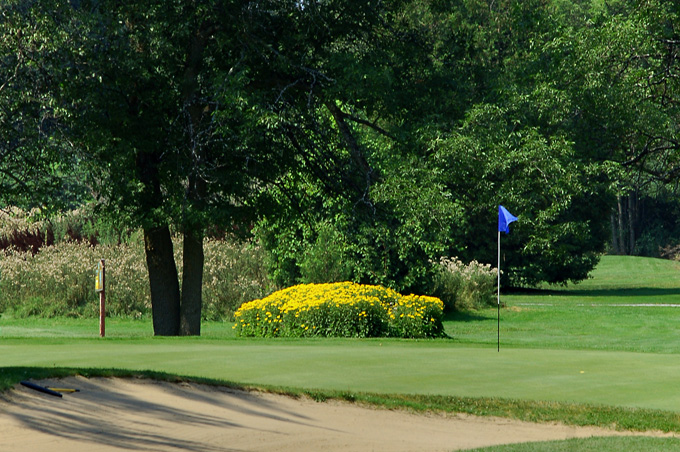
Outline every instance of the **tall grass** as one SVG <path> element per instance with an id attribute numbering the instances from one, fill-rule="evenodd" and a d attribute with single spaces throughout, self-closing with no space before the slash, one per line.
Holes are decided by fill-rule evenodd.
<path id="1" fill-rule="evenodd" d="M 65 242 L 44 248 L 35 255 L 28 251 L 6 250 L 0 261 L 0 310 L 9 310 L 16 316 L 72 317 L 97 315 L 98 311 L 94 289 L 94 278 L 96 266 L 100 258 L 106 260 L 107 309 L 111 315 L 140 317 L 149 311 L 149 294 L 143 248 L 136 243 L 113 246 L 100 246 L 94 247 L 84 243 Z"/>
<path id="2" fill-rule="evenodd" d="M 107 277 L 107 312 L 114 316 L 141 317 L 150 314 L 150 298 L 143 245 L 140 233 L 125 226 L 99 222 L 87 208 L 46 219 L 37 211 L 25 212 L 15 208 L 0 209 L 0 312 L 9 311 L 15 316 L 72 317 L 95 316 L 98 310 L 93 290 L 94 269 L 100 259 L 106 259 Z M 203 320 L 229 319 L 242 303 L 263 297 L 277 289 L 264 263 L 269 259 L 265 251 L 254 243 L 233 240 L 209 239 L 205 241 L 205 269 L 203 291 Z M 432 294 L 443 300 L 447 311 L 481 309 L 493 302 L 495 270 L 488 265 L 472 262 L 467 265 L 455 258 L 444 258 L 432 264 L 436 267 Z M 302 281 L 307 282 L 343 279 L 347 265 L 335 251 L 329 254 L 327 248 L 317 248 L 316 252 L 304 257 Z M 182 268 L 181 244 L 175 239 L 175 257 L 180 279 Z"/>
<path id="3" fill-rule="evenodd" d="M 459 311 L 484 308 L 494 304 L 494 293 L 496 282 L 496 269 L 487 264 L 483 264 L 476 261 L 465 264 L 457 258 L 442 257 L 438 262 L 434 262 L 436 273 L 434 281 L 434 294 L 444 302 L 447 311 Z"/>
<path id="4" fill-rule="evenodd" d="M 36 253 L 10 248 L 0 254 L 0 312 L 7 311 L 18 317 L 34 316 L 51 317 L 64 316 L 69 317 L 98 316 L 98 299 L 94 292 L 94 279 L 96 266 L 100 259 L 106 260 L 107 313 L 114 316 L 142 317 L 150 314 L 150 298 L 143 242 L 137 233 L 126 242 L 116 245 L 100 245 L 94 246 L 87 242 L 63 242 L 42 248 Z M 204 305 L 203 316 L 206 320 L 229 318 L 243 302 L 266 295 L 271 290 L 264 265 L 263 251 L 252 243 L 220 240 L 206 240 L 205 245 Z M 175 258 L 181 276 L 181 247 L 176 239 L 175 244 Z"/>
<path id="5" fill-rule="evenodd" d="M 265 251 L 252 241 L 234 241 L 211 239 L 206 241 L 204 245 L 205 263 L 205 272 L 203 284 L 204 305 L 202 314 L 205 320 L 219 320 L 227 318 L 231 319 L 235 311 L 245 302 L 266 296 L 276 289 L 270 280 L 267 271 Z M 176 256 L 177 261 L 181 256 Z"/>

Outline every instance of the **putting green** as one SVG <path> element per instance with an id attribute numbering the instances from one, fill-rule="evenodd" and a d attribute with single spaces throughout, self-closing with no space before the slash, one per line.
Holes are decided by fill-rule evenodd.
<path id="1" fill-rule="evenodd" d="M 680 360 L 673 354 L 562 350 L 502 349 L 463 346 L 447 341 L 314 340 L 221 340 L 156 338 L 143 340 L 107 340 L 55 339 L 48 345 L 44 339 L 6 339 L 0 346 L 0 366 L 83 367 L 122 368 L 136 370 L 151 370 L 251 384 L 386 393 L 413 393 L 565 401 L 680 411 L 680 394 L 677 390 L 677 379 L 680 374 Z"/>

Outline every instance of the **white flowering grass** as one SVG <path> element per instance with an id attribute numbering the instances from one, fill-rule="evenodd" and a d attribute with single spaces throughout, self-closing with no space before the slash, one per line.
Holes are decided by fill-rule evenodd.
<path id="1" fill-rule="evenodd" d="M 443 257 L 435 264 L 437 269 L 435 281 L 435 294 L 444 301 L 447 310 L 458 310 L 481 309 L 494 304 L 494 293 L 497 275 L 497 269 L 488 264 L 483 264 L 476 261 L 465 264 L 456 257 Z"/>
<path id="2" fill-rule="evenodd" d="M 18 317 L 34 316 L 47 317 L 65 316 L 70 317 L 97 317 L 99 296 L 95 293 L 95 270 L 100 259 L 105 259 L 107 313 L 112 316 L 141 317 L 150 315 L 150 296 L 143 242 L 138 235 L 127 242 L 119 245 L 99 245 L 95 247 L 83 242 L 62 242 L 42 249 L 37 253 L 19 251 L 11 248 L 0 252 L 0 312 L 7 311 Z M 271 291 L 264 267 L 263 251 L 249 243 L 205 240 L 205 267 L 203 293 L 203 318 L 209 320 L 229 319 L 235 310 L 245 301 L 264 296 Z M 181 274 L 181 241 L 176 239 L 174 245 L 176 263 Z"/>
<path id="3" fill-rule="evenodd" d="M 36 254 L 8 249 L 0 258 L 0 310 L 11 310 L 16 316 L 39 316 L 46 317 L 65 316 L 74 317 L 98 315 L 98 296 L 95 292 L 95 270 L 100 259 L 106 260 L 107 312 L 113 315 L 140 317 L 149 311 L 149 293 L 143 248 L 137 245 L 103 246 L 93 247 L 83 243 L 65 242 L 48 247 L 44 247 Z"/>

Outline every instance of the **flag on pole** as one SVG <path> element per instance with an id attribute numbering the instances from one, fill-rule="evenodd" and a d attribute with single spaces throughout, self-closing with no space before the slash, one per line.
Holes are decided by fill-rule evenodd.
<path id="1" fill-rule="evenodd" d="M 500 248 L 501 244 L 501 232 L 509 233 L 509 223 L 519 220 L 505 208 L 501 205 L 499 205 L 498 223 L 498 250 L 497 283 L 497 289 L 498 333 L 498 351 L 500 351 L 500 283 L 501 269 L 500 271 L 501 263 L 501 252 Z"/>
<path id="2" fill-rule="evenodd" d="M 499 205 L 498 227 L 498 231 L 501 232 L 509 233 L 509 224 L 519 219 L 513 215 L 505 208 L 501 205 Z"/>

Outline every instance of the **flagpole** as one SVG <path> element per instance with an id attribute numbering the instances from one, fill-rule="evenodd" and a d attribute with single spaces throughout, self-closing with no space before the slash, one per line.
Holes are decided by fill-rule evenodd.
<path id="1" fill-rule="evenodd" d="M 501 205 L 499 205 L 498 230 L 498 267 L 497 265 L 498 273 L 497 289 L 498 331 L 498 351 L 500 351 L 500 298 L 501 254 L 500 247 L 501 241 L 500 232 L 503 231 L 507 234 L 509 230 L 508 224 L 519 219 L 509 212 Z"/>
<path id="2" fill-rule="evenodd" d="M 498 263 L 497 268 L 498 272 L 497 287 L 497 309 L 498 339 L 498 353 L 500 350 L 500 262 L 500 255 L 501 257 L 500 250 L 501 232 L 499 229 L 498 234 Z"/>

